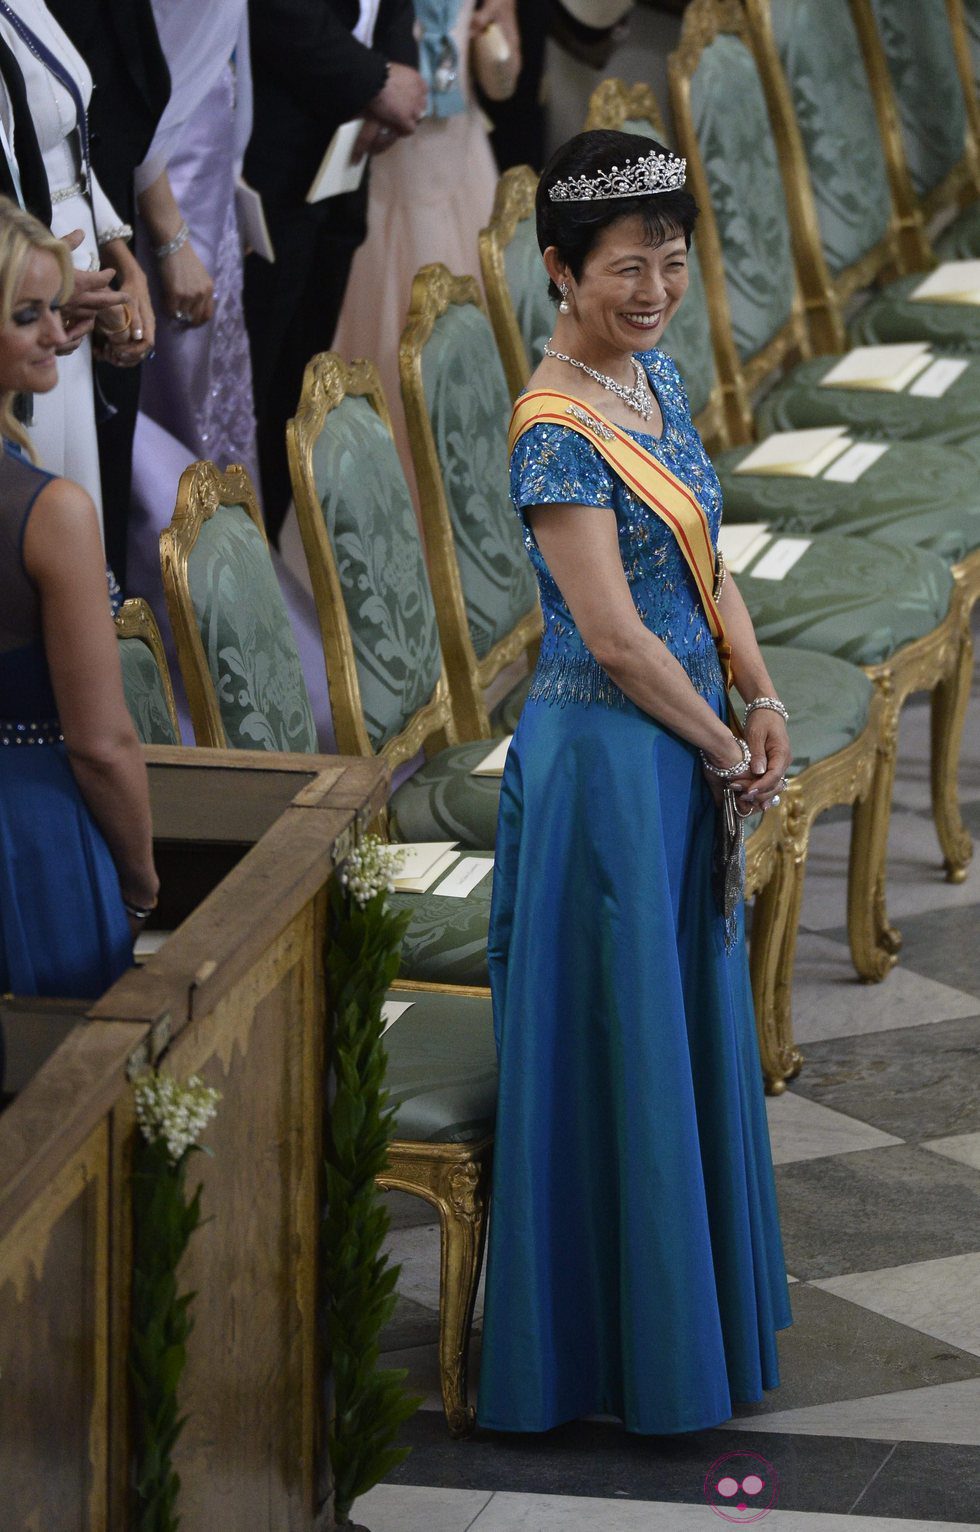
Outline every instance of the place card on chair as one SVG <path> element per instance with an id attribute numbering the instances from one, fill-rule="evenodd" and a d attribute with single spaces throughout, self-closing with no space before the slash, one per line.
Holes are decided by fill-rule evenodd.
<path id="1" fill-rule="evenodd" d="M 448 870 L 459 857 L 458 842 L 423 842 L 419 843 L 399 843 L 397 849 L 403 853 L 402 864 L 392 881 L 397 892 L 425 893 L 440 876 Z"/>
<path id="2" fill-rule="evenodd" d="M 737 573 L 745 569 L 751 560 L 759 554 L 773 539 L 767 523 L 722 523 L 718 538 L 718 546 L 724 558 L 727 569 L 732 573 Z"/>
<path id="3" fill-rule="evenodd" d="M 734 469 L 735 474 L 748 474 L 815 478 L 852 443 L 845 426 L 835 426 L 776 432 L 757 445 Z"/>
<path id="4" fill-rule="evenodd" d="M 980 259 L 968 259 L 943 263 L 910 293 L 910 299 L 918 301 L 980 305 Z"/>
<path id="5" fill-rule="evenodd" d="M 463 856 L 433 891 L 434 895 L 458 898 L 465 898 L 489 873 L 494 866 L 493 857 Z"/>
<path id="6" fill-rule="evenodd" d="M 774 540 L 748 572 L 755 578 L 778 581 L 785 577 L 811 545 L 812 539 L 799 537 L 781 537 Z"/>
<path id="7" fill-rule="evenodd" d="M 819 387 L 891 392 L 902 392 L 932 361 L 928 341 L 918 341 L 874 346 L 858 346 L 842 357 L 820 380 Z"/>
<path id="8" fill-rule="evenodd" d="M 499 741 L 489 753 L 471 770 L 470 775 L 481 777 L 501 777 L 513 735 L 508 735 Z"/>
<path id="9" fill-rule="evenodd" d="M 381 1006 L 382 1035 L 409 1009 L 413 1006 L 414 1001 L 406 1001 L 402 1002 L 390 1000 L 386 1000 Z"/>
<path id="10" fill-rule="evenodd" d="M 859 442 L 852 445 L 828 467 L 822 476 L 824 480 L 845 483 L 853 483 L 858 481 L 868 469 L 888 451 L 888 443 Z"/>
<path id="11" fill-rule="evenodd" d="M 968 358 L 940 357 L 934 360 L 931 366 L 917 378 L 909 391 L 913 396 L 941 398 L 971 364 Z"/>

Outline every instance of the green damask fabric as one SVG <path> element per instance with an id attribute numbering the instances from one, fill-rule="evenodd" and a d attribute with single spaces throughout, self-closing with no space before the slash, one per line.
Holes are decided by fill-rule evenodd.
<path id="1" fill-rule="evenodd" d="M 703 275 L 696 249 L 692 243 L 688 259 L 689 283 L 687 294 L 671 320 L 660 348 L 676 362 L 684 382 L 692 413 L 695 418 L 707 405 L 717 377 L 711 339 Z"/>
<path id="2" fill-rule="evenodd" d="M 551 335 L 555 320 L 555 306 L 548 293 L 548 281 L 537 242 L 535 220 L 532 215 L 518 224 L 513 237 L 504 254 L 505 277 L 532 372 L 537 367 L 543 357 L 543 347 Z"/>
<path id="3" fill-rule="evenodd" d="M 885 160 L 862 56 L 847 0 L 772 0 L 771 10 L 776 43 L 788 81 L 805 148 L 816 205 L 823 249 L 830 269 L 834 274 L 850 266 L 885 236 L 892 210 Z"/>
<path id="4" fill-rule="evenodd" d="M 522 542 L 520 524 L 509 499 L 507 431 L 511 405 L 493 332 L 486 316 L 477 306 L 452 304 L 436 322 L 422 355 L 423 385 L 451 521 L 470 636 L 476 656 L 481 659 L 537 605 L 537 584 Z"/>
<path id="5" fill-rule="evenodd" d="M 387 1001 L 412 1004 L 383 1034 L 387 1058 L 385 1085 L 395 1112 L 394 1139 L 411 1142 L 462 1143 L 486 1137 L 494 1131 L 498 1074 L 490 998 L 394 989 L 388 992 Z"/>
<path id="6" fill-rule="evenodd" d="M 471 772 L 493 748 L 492 741 L 481 740 L 445 749 L 428 761 L 394 792 L 390 800 L 392 838 L 401 841 L 457 840 L 467 848 L 484 849 L 494 846 L 500 790 L 500 778 L 472 776 Z"/>
<path id="7" fill-rule="evenodd" d="M 787 211 L 760 81 L 749 49 L 736 36 L 718 35 L 704 52 L 691 84 L 692 114 L 720 233 L 734 337 L 743 359 L 754 355 L 789 320 L 795 281 Z"/>
<path id="8" fill-rule="evenodd" d="M 940 399 L 903 393 L 819 387 L 819 381 L 836 363 L 838 358 L 823 356 L 794 367 L 788 378 L 770 391 L 755 410 L 761 437 L 774 431 L 843 424 L 859 435 L 890 441 L 925 439 L 956 446 L 976 460 L 980 459 L 980 362 L 974 360 Z"/>
<path id="9" fill-rule="evenodd" d="M 943 0 L 872 0 L 897 100 L 904 149 L 914 187 L 920 196 L 926 196 L 963 157 L 966 127 L 966 109 L 958 75 L 952 37 Z"/>
<path id="10" fill-rule="evenodd" d="M 242 506 L 221 507 L 203 526 L 188 562 L 190 592 L 210 672 L 217 694 L 228 747 L 314 753 L 319 746 L 296 643 L 268 549 L 260 533 Z"/>
<path id="11" fill-rule="evenodd" d="M 365 724 L 372 746 L 376 751 L 400 732 L 414 712 L 430 698 L 440 675 L 441 656 L 434 608 L 413 507 L 392 438 L 366 398 L 346 397 L 328 416 L 314 448 L 313 460 L 316 488 L 334 555 L 353 642 Z"/>
<path id="12" fill-rule="evenodd" d="M 140 638 L 133 637 L 119 640 L 119 653 L 122 671 L 125 701 L 142 744 L 180 745 L 180 740 L 174 728 L 168 711 L 162 678 L 152 651 Z"/>
<path id="13" fill-rule="evenodd" d="M 797 775 L 808 766 L 829 758 L 853 742 L 866 727 L 873 687 L 867 675 L 854 665 L 825 654 L 798 648 L 765 644 L 760 647 L 776 693 L 790 712 L 790 734 L 794 757 L 789 776 Z M 733 692 L 733 701 L 740 718 L 744 713 L 744 706 Z"/>
<path id="14" fill-rule="evenodd" d="M 947 616 L 954 583 L 948 567 L 938 556 L 922 550 L 821 533 L 782 580 L 761 579 L 742 571 L 734 578 L 750 612 L 759 643 L 806 648 L 860 665 L 876 665 L 889 659 L 906 644 L 933 631 Z"/>
<path id="15" fill-rule="evenodd" d="M 424 894 L 395 893 L 389 897 L 393 910 L 409 910 L 411 922 L 403 942 L 400 977 L 425 981 L 487 987 L 489 980 L 486 951 L 493 878 L 492 871 L 464 898 L 458 899 L 431 892 Z"/>
<path id="16" fill-rule="evenodd" d="M 853 344 L 878 344 L 895 341 L 926 340 L 937 347 L 964 354 L 980 351 L 980 308 L 975 305 L 927 302 L 908 299 L 908 294 L 924 280 L 924 274 L 920 273 L 890 283 L 858 312 L 850 326 Z"/>
<path id="17" fill-rule="evenodd" d="M 827 531 L 874 540 L 891 546 L 926 548 L 952 565 L 980 546 L 980 481 L 976 459 L 951 447 L 923 443 L 896 442 L 854 483 L 841 483 L 825 478 L 737 474 L 733 470 L 752 448 L 743 447 L 720 454 L 715 463 L 722 485 L 726 518 L 736 522 L 767 521 L 779 532 L 806 535 Z"/>
<path id="18" fill-rule="evenodd" d="M 944 261 L 964 259 L 974 259 L 980 256 L 980 203 L 976 203 L 962 212 L 934 243 L 939 258 Z"/>

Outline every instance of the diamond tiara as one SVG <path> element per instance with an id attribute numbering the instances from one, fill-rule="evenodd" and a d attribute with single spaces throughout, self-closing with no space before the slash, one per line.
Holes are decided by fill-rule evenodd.
<path id="1" fill-rule="evenodd" d="M 685 183 L 686 160 L 670 154 L 661 154 L 653 151 L 634 162 L 628 162 L 621 168 L 615 165 L 609 171 L 600 171 L 593 177 L 574 177 L 554 183 L 549 189 L 549 200 L 559 202 L 601 200 L 654 194 L 681 189 Z"/>

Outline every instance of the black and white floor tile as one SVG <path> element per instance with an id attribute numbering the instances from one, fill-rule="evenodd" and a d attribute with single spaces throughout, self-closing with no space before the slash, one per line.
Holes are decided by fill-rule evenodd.
<path id="1" fill-rule="evenodd" d="M 438 1232 L 423 1205 L 392 1197 L 391 1253 L 402 1263 L 399 1307 L 386 1336 L 385 1363 L 406 1367 L 425 1405 L 405 1430 L 413 1452 L 389 1479 L 356 1504 L 354 1517 L 375 1532 L 707 1532 L 724 1523 L 704 1498 L 708 1466 L 728 1453 L 756 1453 L 779 1481 L 777 1506 L 751 1522 L 779 1532 L 980 1532 L 980 853 L 963 885 L 943 882 L 929 810 L 928 708 L 913 704 L 904 714 L 889 860 L 889 914 L 904 936 L 900 965 L 881 986 L 862 986 L 852 975 L 844 926 L 848 824 L 841 818 L 817 826 L 810 857 L 794 994 L 794 1025 L 807 1062 L 790 1092 L 767 1103 L 795 1322 L 780 1338 L 782 1387 L 717 1430 L 673 1438 L 638 1438 L 605 1419 L 575 1423 L 540 1438 L 477 1432 L 469 1442 L 452 1442 L 441 1418 L 437 1368 Z M 961 781 L 964 816 L 980 842 L 980 688 L 968 715 Z M 478 1303 L 471 1366 L 478 1371 L 481 1309 Z"/>

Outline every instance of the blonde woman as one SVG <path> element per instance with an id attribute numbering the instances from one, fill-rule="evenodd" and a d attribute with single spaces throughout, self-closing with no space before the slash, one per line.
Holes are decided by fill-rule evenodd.
<path id="1" fill-rule="evenodd" d="M 153 862 L 147 778 L 139 744 L 125 704 L 97 515 L 92 499 L 80 486 L 36 467 L 30 443 L 11 411 L 15 393 L 47 394 L 58 382 L 57 350 L 66 340 L 59 309 L 74 281 L 68 248 L 30 215 L 0 197 L 0 655 L 0 993 L 96 997 L 132 962 L 132 938 L 156 901 L 158 882 Z"/>

